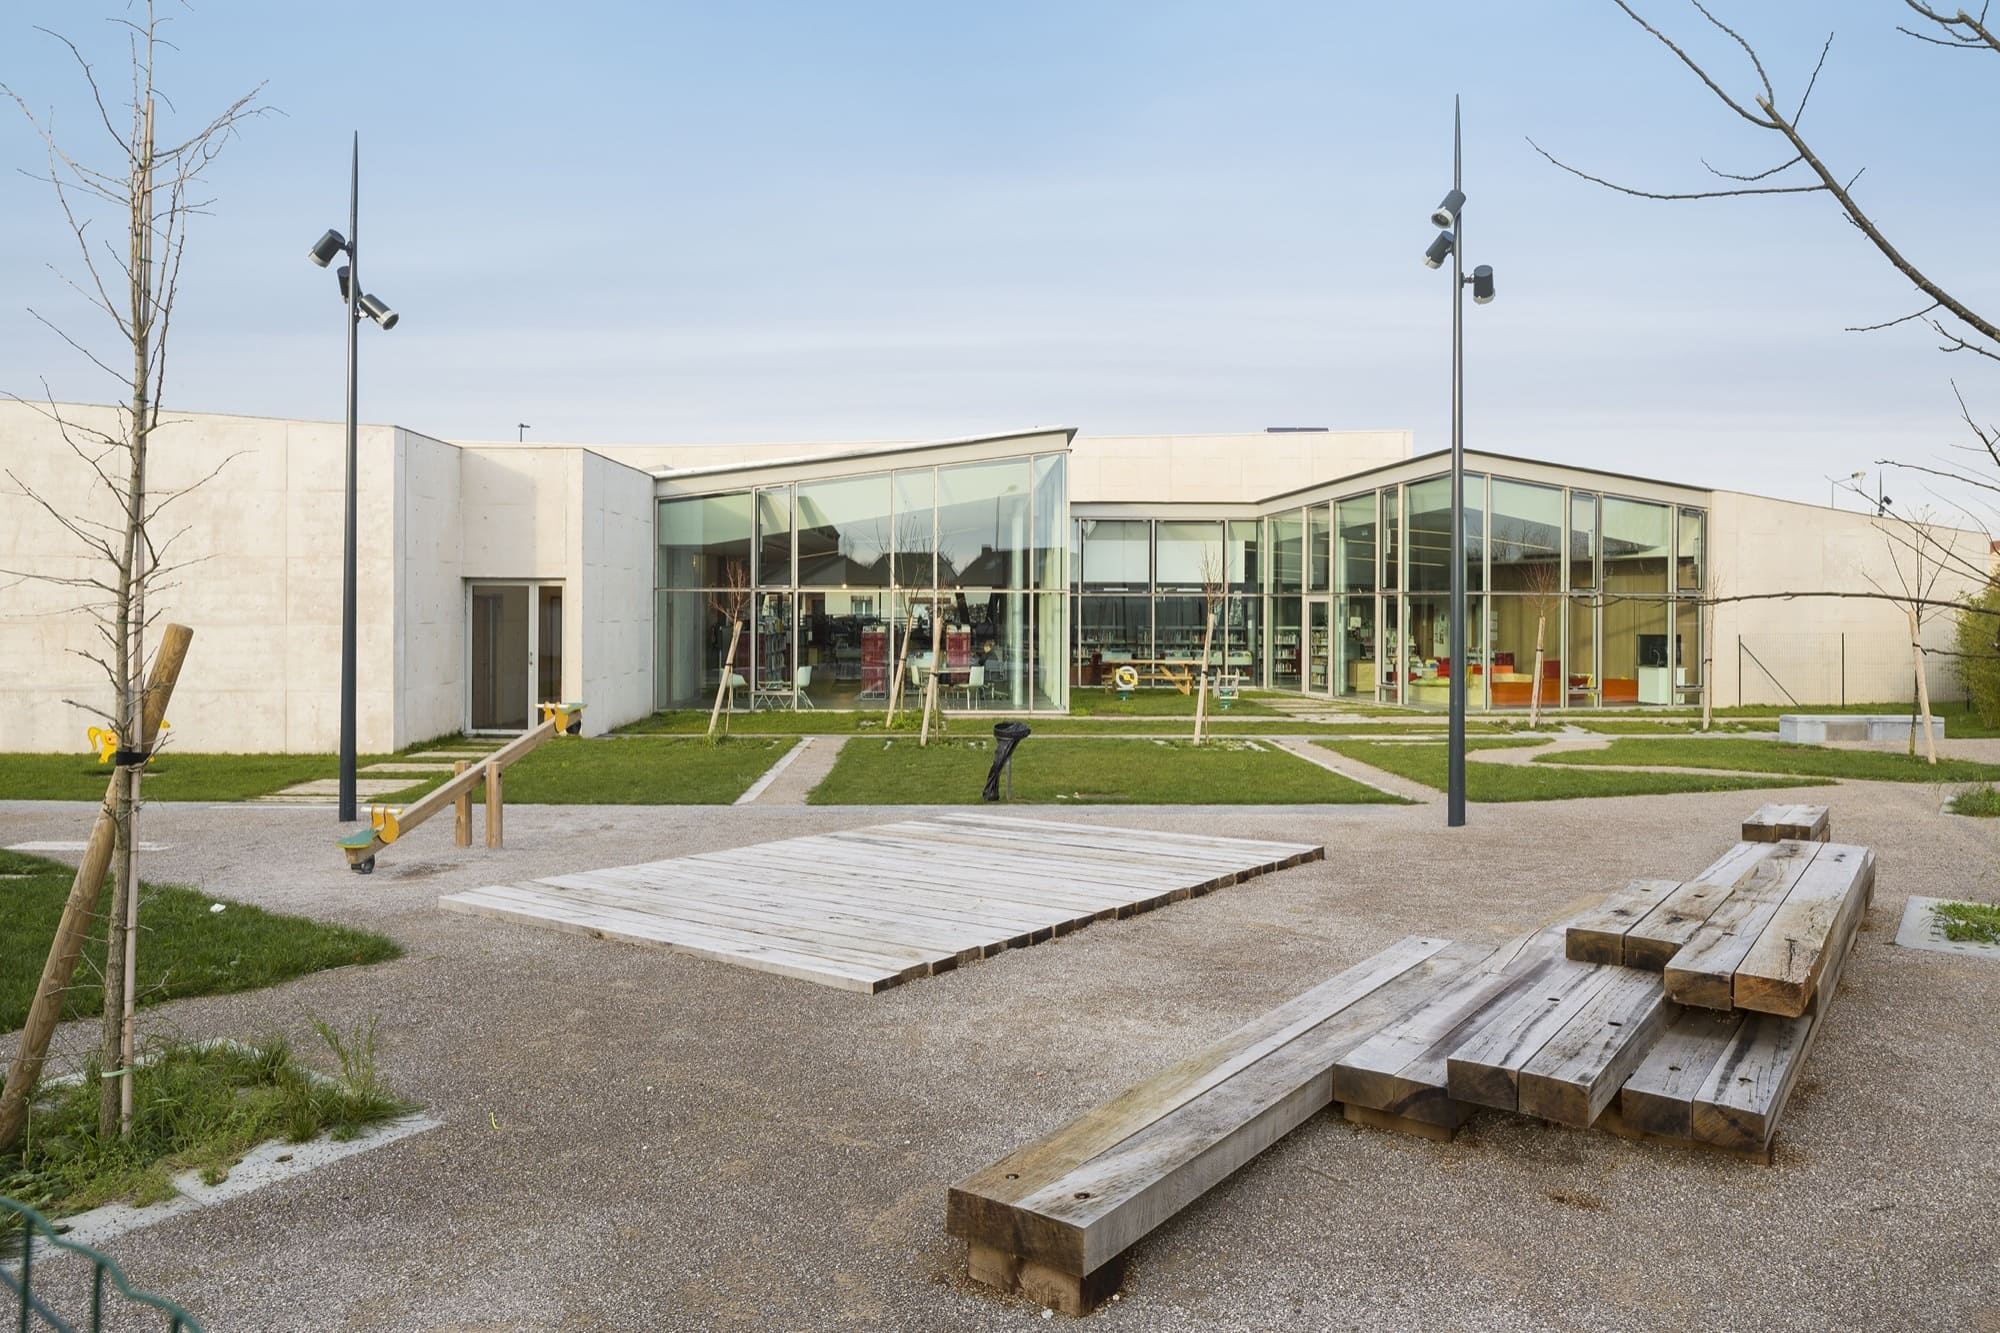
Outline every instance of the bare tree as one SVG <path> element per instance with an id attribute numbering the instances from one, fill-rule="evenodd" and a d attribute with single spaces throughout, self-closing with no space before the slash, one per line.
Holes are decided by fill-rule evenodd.
<path id="1" fill-rule="evenodd" d="M 1200 571 L 1204 620 L 1204 636 L 1197 685 L 1197 702 L 1193 742 L 1199 747 L 1205 737 L 1207 699 L 1210 691 L 1210 666 L 1214 631 L 1218 618 L 1225 610 L 1227 585 L 1224 560 L 1220 549 L 1205 549 L 1201 557 Z"/>
<path id="2" fill-rule="evenodd" d="M 105 672 L 110 689 L 110 708 L 85 700 L 67 701 L 104 720 L 120 739 L 109 801 L 114 833 L 101 1059 L 105 1069 L 129 1074 L 103 1080 L 99 1131 L 106 1136 L 130 1128 L 133 982 L 138 880 L 134 861 L 140 774 L 150 755 L 145 746 L 147 631 L 158 614 L 146 601 L 182 565 L 172 550 L 187 528 L 166 532 L 161 513 L 212 475 L 171 491 L 148 487 L 151 436 L 161 427 L 169 331 L 190 219 L 207 212 L 202 176 L 245 119 L 261 114 L 258 86 L 166 147 L 156 139 L 158 103 L 173 104 L 155 84 L 166 19 L 147 0 L 143 19 L 112 19 L 126 38 L 130 67 L 129 104 L 117 104 L 76 42 L 42 28 L 74 61 L 111 150 L 112 163 L 98 166 L 56 136 L 53 113 L 39 114 L 8 84 L 0 90 L 15 101 L 45 146 L 46 168 L 30 174 L 47 181 L 74 239 L 77 268 L 64 275 L 65 283 L 115 329 L 117 352 L 93 350 L 99 340 L 29 311 L 67 345 L 120 385 L 121 404 L 113 427 L 90 425 L 59 407 L 46 387 L 32 406 L 51 422 L 91 477 L 101 507 L 75 513 L 9 468 L 10 481 L 99 564 L 89 573 L 61 578 L 25 570 L 12 573 L 69 588 L 81 599 L 79 610 L 94 620 L 102 646 L 85 654 Z M 117 241 L 92 230 L 116 227 Z"/>
<path id="3" fill-rule="evenodd" d="M 1558 560 L 1529 562 L 1521 566 L 1521 575 L 1527 603 L 1536 615 L 1536 633 L 1530 689 L 1530 728 L 1538 727 L 1542 702 L 1547 624 L 1550 615 L 1562 604 L 1561 565 Z"/>
<path id="4" fill-rule="evenodd" d="M 1875 521 L 1886 542 L 1898 587 L 1889 590 L 1871 577 L 1870 582 L 1900 602 L 1907 618 L 1914 673 L 1913 706 L 1915 713 L 1909 751 L 1914 756 L 1916 740 L 1915 726 L 1920 720 L 1929 764 L 1936 765 L 1938 758 L 1932 724 L 1922 629 L 1937 584 L 1947 566 L 1933 554 L 1940 545 L 1924 511 L 1911 516 L 1883 514 Z"/>
<path id="5" fill-rule="evenodd" d="M 745 622 L 752 605 L 747 565 L 740 560 L 730 560 L 724 568 L 724 587 L 709 593 L 708 608 L 724 618 L 730 626 L 730 642 L 722 667 L 706 736 L 710 740 L 714 740 L 719 718 L 723 718 L 723 703 L 727 695 L 732 715 L 734 708 L 734 665 Z M 727 733 L 727 722 L 723 720 L 723 729 Z"/>

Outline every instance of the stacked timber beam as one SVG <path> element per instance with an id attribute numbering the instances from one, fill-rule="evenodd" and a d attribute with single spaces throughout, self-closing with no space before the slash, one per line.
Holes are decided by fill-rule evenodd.
<path id="1" fill-rule="evenodd" d="M 1744 840 L 1691 880 L 1640 880 L 1580 917 L 1500 947 L 1408 938 L 1066 1126 L 963 1180 L 948 1193 L 947 1231 L 966 1240 L 973 1277 L 1079 1315 L 1117 1289 L 1128 1247 L 1318 1110 L 1334 1104 L 1359 1124 L 1447 1140 L 1479 1108 L 1496 1108 L 1564 1125 L 1698 1145 L 1768 1164 L 1775 1131 L 1872 898 L 1875 859 L 1868 849 L 1831 843 L 1823 807 L 1766 807 L 1744 825 Z"/>

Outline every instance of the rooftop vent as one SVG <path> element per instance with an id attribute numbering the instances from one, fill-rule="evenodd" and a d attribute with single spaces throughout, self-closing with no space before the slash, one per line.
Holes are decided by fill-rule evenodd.
<path id="1" fill-rule="evenodd" d="M 1331 428 L 1322 426 L 1266 426 L 1266 433 L 1328 433 Z"/>

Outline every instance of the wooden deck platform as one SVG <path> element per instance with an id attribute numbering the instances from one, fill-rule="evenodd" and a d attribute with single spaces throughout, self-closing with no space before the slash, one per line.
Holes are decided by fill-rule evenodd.
<path id="1" fill-rule="evenodd" d="M 842 988 L 871 992 L 1102 920 L 1126 916 L 1324 856 L 1321 846 L 1211 837 L 965 812 L 521 883 L 490 886 L 440 898 L 440 907 L 612 939 L 665 946 L 713 959 Z"/>

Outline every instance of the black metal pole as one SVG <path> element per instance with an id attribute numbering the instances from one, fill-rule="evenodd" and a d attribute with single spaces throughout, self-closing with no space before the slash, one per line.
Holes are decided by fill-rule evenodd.
<path id="1" fill-rule="evenodd" d="M 1454 219 L 1452 306 L 1452 434 L 1450 480 L 1450 567 L 1449 650 L 1451 658 L 1448 700 L 1448 766 L 1447 827 L 1462 827 L 1465 822 L 1465 727 L 1470 656 L 1466 635 L 1462 380 L 1462 316 L 1464 281 L 1462 260 L 1464 251 L 1463 220 L 1465 205 L 1461 201 Z M 1459 107 L 1454 99 L 1454 165 L 1453 190 L 1461 192 Z"/>
<path id="2" fill-rule="evenodd" d="M 341 661 L 338 820 L 348 822 L 358 819 L 356 762 L 357 590 L 357 489 L 358 329 L 360 285 L 358 257 L 358 130 L 354 137 L 351 169 L 348 250 L 345 500 Z"/>

